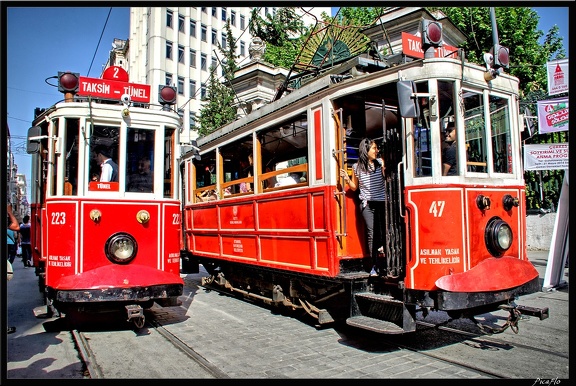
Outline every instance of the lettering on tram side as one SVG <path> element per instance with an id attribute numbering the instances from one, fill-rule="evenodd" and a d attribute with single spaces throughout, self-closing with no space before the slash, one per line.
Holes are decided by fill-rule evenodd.
<path id="1" fill-rule="evenodd" d="M 179 252 L 177 253 L 169 253 L 168 256 L 167 263 L 177 263 L 179 262 L 180 256 Z"/>
<path id="2" fill-rule="evenodd" d="M 233 251 L 236 252 L 243 253 L 243 248 L 242 241 L 240 240 L 235 240 L 237 239 L 233 240 Z"/>
<path id="3" fill-rule="evenodd" d="M 71 257 L 69 256 L 65 256 L 49 255 L 48 258 L 48 264 L 49 266 L 58 267 L 70 267 L 72 266 L 71 261 Z"/>
<path id="4" fill-rule="evenodd" d="M 420 257 L 420 262 L 423 264 L 456 264 L 460 263 L 459 248 L 445 248 L 443 252 L 442 249 L 439 248 L 435 249 L 420 249 L 420 256 L 436 256 L 434 257 Z"/>

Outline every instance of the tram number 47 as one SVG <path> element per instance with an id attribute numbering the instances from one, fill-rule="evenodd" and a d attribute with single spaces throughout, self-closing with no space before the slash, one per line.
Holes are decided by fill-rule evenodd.
<path id="1" fill-rule="evenodd" d="M 429 209 L 429 213 L 433 214 L 434 217 L 442 217 L 442 215 L 445 205 L 445 201 L 432 201 L 431 205 Z"/>
<path id="2" fill-rule="evenodd" d="M 62 225 L 66 224 L 66 213 L 64 212 L 52 212 L 51 215 L 51 224 Z"/>

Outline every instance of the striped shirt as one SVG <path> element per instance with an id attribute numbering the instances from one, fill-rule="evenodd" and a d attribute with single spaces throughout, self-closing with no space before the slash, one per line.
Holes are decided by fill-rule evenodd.
<path id="1" fill-rule="evenodd" d="M 359 186 L 360 192 L 359 197 L 362 202 L 362 208 L 366 207 L 368 201 L 386 201 L 385 180 L 382 171 L 382 165 L 380 160 L 376 159 L 374 162 L 375 167 L 373 171 L 364 172 L 358 173 L 358 163 L 353 165 L 353 170 L 359 182 Z"/>

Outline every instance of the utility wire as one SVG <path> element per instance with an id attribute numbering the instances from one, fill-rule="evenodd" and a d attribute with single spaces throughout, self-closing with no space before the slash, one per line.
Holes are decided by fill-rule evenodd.
<path id="1" fill-rule="evenodd" d="M 87 75 L 88 77 L 90 74 L 90 72 L 96 56 L 103 35 L 112 10 L 112 7 L 110 7 L 106 21 L 103 28 L 93 57 Z"/>

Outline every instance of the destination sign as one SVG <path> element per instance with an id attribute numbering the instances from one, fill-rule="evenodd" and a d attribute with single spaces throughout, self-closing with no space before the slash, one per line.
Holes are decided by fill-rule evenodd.
<path id="1" fill-rule="evenodd" d="M 126 94 L 130 96 L 133 102 L 150 103 L 150 85 L 146 85 L 124 82 L 104 79 L 84 77 L 80 76 L 80 83 L 77 95 L 90 96 L 100 98 L 121 100 L 122 95 Z"/>

